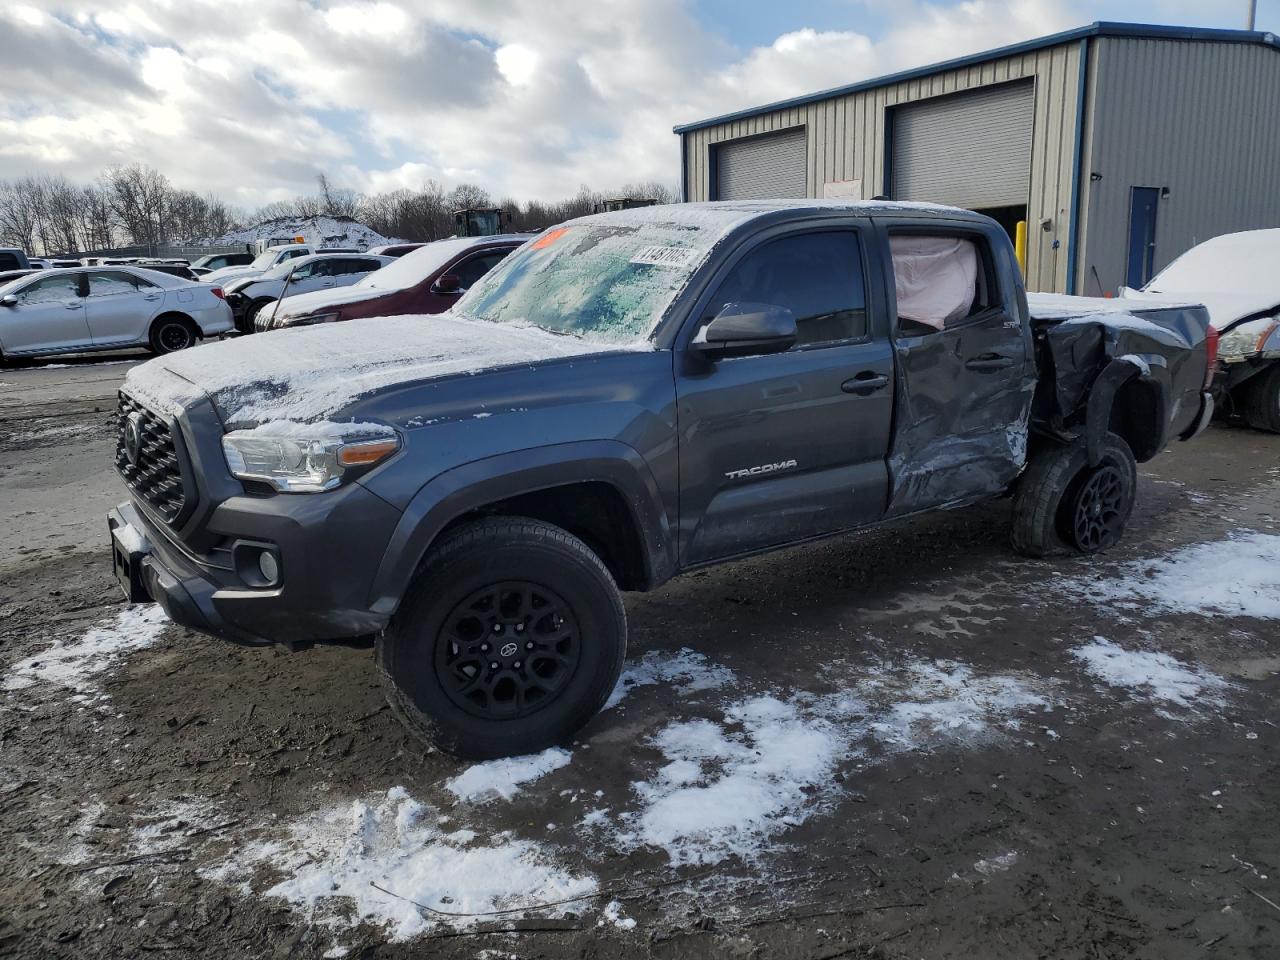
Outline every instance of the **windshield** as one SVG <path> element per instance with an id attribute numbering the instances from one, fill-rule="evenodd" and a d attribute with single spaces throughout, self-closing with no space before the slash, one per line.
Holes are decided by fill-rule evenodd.
<path id="1" fill-rule="evenodd" d="M 264 279 L 277 279 L 282 280 L 286 278 L 295 268 L 300 270 L 307 262 L 300 258 L 292 258 L 284 261 L 268 271 L 263 276 Z"/>
<path id="2" fill-rule="evenodd" d="M 24 281 L 30 279 L 29 274 L 9 280 L 0 280 L 0 296 L 2 296 L 15 291 L 20 284 Z"/>
<path id="3" fill-rule="evenodd" d="M 268 250 L 255 258 L 250 265 L 253 269 L 264 270 L 273 265 L 278 255 L 279 251 L 275 250 Z"/>
<path id="4" fill-rule="evenodd" d="M 375 271 L 358 282 L 355 287 L 382 290 L 399 290 L 411 287 L 431 276 L 451 260 L 475 245 L 474 241 L 466 239 L 450 239 L 430 243 L 406 254 L 394 262 Z"/>
<path id="5" fill-rule="evenodd" d="M 459 313 L 489 321 L 533 325 L 553 332 L 573 334 L 608 343 L 635 341 L 649 336 L 666 310 L 721 234 L 717 229 L 701 229 L 696 223 L 665 221 L 594 220 L 551 229 L 518 250 L 471 288 L 455 307 Z"/>

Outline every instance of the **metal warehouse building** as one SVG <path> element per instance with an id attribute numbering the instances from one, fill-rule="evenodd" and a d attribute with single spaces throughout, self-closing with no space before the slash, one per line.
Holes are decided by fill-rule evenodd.
<path id="1" fill-rule="evenodd" d="M 1090 26 L 990 52 L 676 127 L 682 145 L 683 193 L 686 200 L 877 196 L 945 203 L 987 212 L 1011 230 L 1020 219 L 1029 224 L 1026 270 L 1028 289 L 1094 295 L 1140 285 L 1187 248 L 1220 233 L 1280 225 L 1280 40 L 1268 33 L 1097 23 Z"/>

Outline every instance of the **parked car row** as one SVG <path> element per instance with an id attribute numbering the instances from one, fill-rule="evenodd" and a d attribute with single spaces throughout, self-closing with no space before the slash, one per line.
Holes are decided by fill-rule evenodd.
<path id="1" fill-rule="evenodd" d="M 247 333 L 254 332 L 254 317 L 259 311 L 271 306 L 288 293 L 303 293 L 326 290 L 350 285 L 396 261 L 392 257 L 364 254 L 320 253 L 286 259 L 264 273 L 232 277 L 224 286 L 226 296 L 235 316 L 237 329 Z"/>

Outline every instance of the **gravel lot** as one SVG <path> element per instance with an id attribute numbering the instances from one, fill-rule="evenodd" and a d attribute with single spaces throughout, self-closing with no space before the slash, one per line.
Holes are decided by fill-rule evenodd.
<path id="1" fill-rule="evenodd" d="M 148 607 L 125 610 L 109 570 L 104 514 L 124 493 L 110 466 L 113 394 L 128 365 L 121 360 L 0 371 L 0 936 L 0 954 L 27 957 L 496 957 L 1275 958 L 1280 952 L 1280 438 L 1217 425 L 1196 443 L 1177 446 L 1143 470 L 1138 509 L 1124 545 L 1101 560 L 1021 561 L 1006 546 L 1006 503 L 935 516 L 682 578 L 627 603 L 633 645 L 616 701 L 568 748 L 506 765 L 469 765 L 420 749 L 385 710 L 369 651 L 333 647 L 299 654 L 235 647 L 167 625 Z"/>

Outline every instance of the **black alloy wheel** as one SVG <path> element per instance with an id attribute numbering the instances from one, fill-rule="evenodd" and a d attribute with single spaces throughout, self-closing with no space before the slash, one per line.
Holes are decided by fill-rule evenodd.
<path id="1" fill-rule="evenodd" d="M 1086 553 L 1094 553 L 1109 549 L 1121 540 L 1127 515 L 1125 479 L 1117 465 L 1105 463 L 1081 478 L 1070 507 L 1071 539 L 1079 550 Z"/>
<path id="2" fill-rule="evenodd" d="M 436 647 L 435 667 L 438 679 L 450 701 L 474 716 L 498 720 L 523 719 L 553 700 L 572 677 L 578 665 L 582 643 L 578 622 L 567 602 L 554 591 L 529 581 L 507 581 L 486 586 L 468 596 L 445 618 Z"/>

